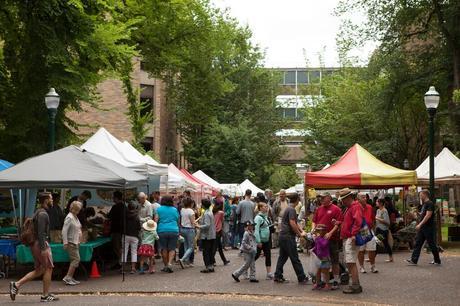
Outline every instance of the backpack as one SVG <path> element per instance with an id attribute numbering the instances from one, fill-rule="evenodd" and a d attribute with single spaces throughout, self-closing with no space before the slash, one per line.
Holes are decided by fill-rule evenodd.
<path id="1" fill-rule="evenodd" d="M 36 218 L 27 218 L 24 223 L 21 231 L 20 238 L 21 243 L 28 246 L 32 245 L 37 239 L 34 226 L 34 219 Z"/>
<path id="2" fill-rule="evenodd" d="M 38 209 L 35 213 L 32 218 L 27 218 L 24 223 L 21 230 L 20 239 L 21 243 L 28 246 L 32 245 L 38 238 L 37 234 L 35 231 L 35 222 L 37 217 L 39 213 L 43 212 L 47 212 L 43 209 Z"/>
<path id="3" fill-rule="evenodd" d="M 372 240 L 374 236 L 371 230 L 370 230 L 364 217 L 362 218 L 362 222 L 360 230 L 356 236 L 355 243 L 357 246 L 361 246 Z"/>

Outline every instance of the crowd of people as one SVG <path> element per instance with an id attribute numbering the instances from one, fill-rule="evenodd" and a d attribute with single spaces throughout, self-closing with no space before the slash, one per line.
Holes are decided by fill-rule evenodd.
<path id="1" fill-rule="evenodd" d="M 254 195 L 247 189 L 242 199 L 225 196 L 220 192 L 213 198 L 204 198 L 198 205 L 187 190 L 177 199 L 167 195 L 160 197 L 159 192 L 153 192 L 149 197 L 144 193 L 139 193 L 136 201 L 126 201 L 123 194 L 117 190 L 113 194 L 114 204 L 106 215 L 115 259 L 112 269 L 119 269 L 124 273 L 126 265 L 130 274 L 152 274 L 156 272 L 155 259 L 162 259 L 162 273 L 173 273 L 175 262 L 183 269 L 195 266 L 195 250 L 201 250 L 204 264 L 201 273 L 215 273 L 217 252 L 225 266 L 230 263 L 224 252 L 230 248 L 239 249 L 243 264 L 230 275 L 238 283 L 243 277 L 253 283 L 258 283 L 255 262 L 263 255 L 265 263 L 265 279 L 280 283 L 288 282 L 283 273 L 284 266 L 289 258 L 294 269 L 299 284 L 313 283 L 313 290 L 337 290 L 341 283 L 341 275 L 349 273 L 352 283 L 342 289 L 344 293 L 352 294 L 363 292 L 358 273 L 367 273 L 364 257 L 367 251 L 371 273 L 379 273 L 375 263 L 377 243 L 381 241 L 388 255 L 387 262 L 393 262 L 392 250 L 389 241 L 394 207 L 386 204 L 384 199 L 376 198 L 373 206 L 367 194 L 353 192 L 346 187 L 337 193 L 335 198 L 328 192 L 321 192 L 315 201 L 306 205 L 296 193 L 287 198 L 286 192 L 281 190 L 276 200 L 270 190 Z M 18 281 L 10 283 L 10 297 L 14 300 L 20 288 L 28 281 L 43 276 L 43 294 L 40 300 L 47 302 L 59 299 L 49 292 L 52 271 L 54 266 L 49 243 L 50 237 L 59 235 L 70 260 L 68 271 L 62 281 L 67 285 L 79 285 L 73 275 L 80 262 L 78 247 L 82 240 L 82 229 L 90 222 L 88 217 L 94 214 L 85 202 L 92 197 L 88 190 L 70 199 L 64 213 L 57 204 L 58 198 L 50 193 L 40 193 L 39 198 L 40 207 L 29 222 L 24 225 L 22 241 L 28 241 L 35 263 L 35 269 Z M 416 244 L 411 258 L 407 260 L 409 264 L 416 265 L 426 239 L 434 256 L 433 264 L 441 264 L 434 236 L 434 205 L 429 199 L 429 192 L 424 190 L 420 193 L 421 207 Z M 310 245 L 310 260 L 314 262 L 315 272 L 306 274 L 299 256 L 299 248 L 306 244 Z M 280 248 L 274 273 L 272 269 L 272 248 Z M 342 249 L 343 261 L 339 254 Z"/>

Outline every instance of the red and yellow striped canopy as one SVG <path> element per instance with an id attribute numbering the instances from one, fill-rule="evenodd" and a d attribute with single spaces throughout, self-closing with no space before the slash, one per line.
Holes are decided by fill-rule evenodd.
<path id="1" fill-rule="evenodd" d="M 389 165 L 379 160 L 374 156 L 358 144 L 356 144 L 351 148 L 335 163 L 326 169 L 314 172 L 307 172 L 305 175 L 305 183 L 306 187 L 325 188 L 343 187 L 358 188 L 378 188 L 413 185 L 417 183 L 416 171 L 403 170 Z"/>

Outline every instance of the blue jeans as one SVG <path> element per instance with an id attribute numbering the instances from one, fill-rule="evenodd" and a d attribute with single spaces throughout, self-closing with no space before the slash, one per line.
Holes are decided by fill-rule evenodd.
<path id="1" fill-rule="evenodd" d="M 181 259 L 186 262 L 191 262 L 194 260 L 191 257 L 194 252 L 195 229 L 191 228 L 180 228 L 181 234 L 184 238 L 184 249 L 185 253 Z"/>

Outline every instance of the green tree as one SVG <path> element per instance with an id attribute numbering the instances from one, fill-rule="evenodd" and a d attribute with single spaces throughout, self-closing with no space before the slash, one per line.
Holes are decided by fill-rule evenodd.
<path id="1" fill-rule="evenodd" d="M 2 157 L 16 162 L 37 154 L 47 152 L 47 114 L 43 99 L 50 87 L 55 87 L 61 98 L 61 102 L 56 119 L 57 137 L 57 146 L 64 146 L 76 140 L 73 129 L 78 128 L 78 122 L 74 122 L 66 117 L 66 111 L 71 109 L 80 110 L 82 102 L 97 103 L 96 85 L 111 73 L 119 72 L 125 62 L 133 57 L 135 51 L 130 42 L 131 23 L 122 21 L 118 17 L 124 6 L 123 1 L 109 0 L 90 1 L 76 0 L 69 1 L 57 0 L 22 1 L 4 0 L 0 9 L 0 74 L 0 111 L 0 153 Z"/>
<path id="2" fill-rule="evenodd" d="M 153 76 L 160 78 L 166 83 L 168 104 L 174 112 L 179 130 L 184 139 L 186 157 L 194 169 L 201 169 L 225 182 L 238 182 L 246 177 L 254 178 L 256 183 L 263 185 L 267 183 L 269 175 L 265 169 L 277 159 L 281 153 L 274 133 L 279 126 L 274 105 L 276 82 L 272 74 L 260 66 L 264 55 L 250 43 L 251 33 L 247 28 L 242 28 L 233 18 L 211 6 L 208 1 L 190 0 L 192 1 L 151 1 L 146 4 L 146 18 L 136 35 L 146 68 Z M 228 144 L 225 141 L 232 141 L 239 136 L 242 141 Z M 235 171 L 239 174 L 229 174 Z"/>
<path id="3" fill-rule="evenodd" d="M 269 182 L 269 187 L 276 192 L 282 189 L 286 189 L 295 185 L 301 183 L 301 179 L 297 174 L 294 166 L 274 165 L 272 174 L 270 175 Z"/>

